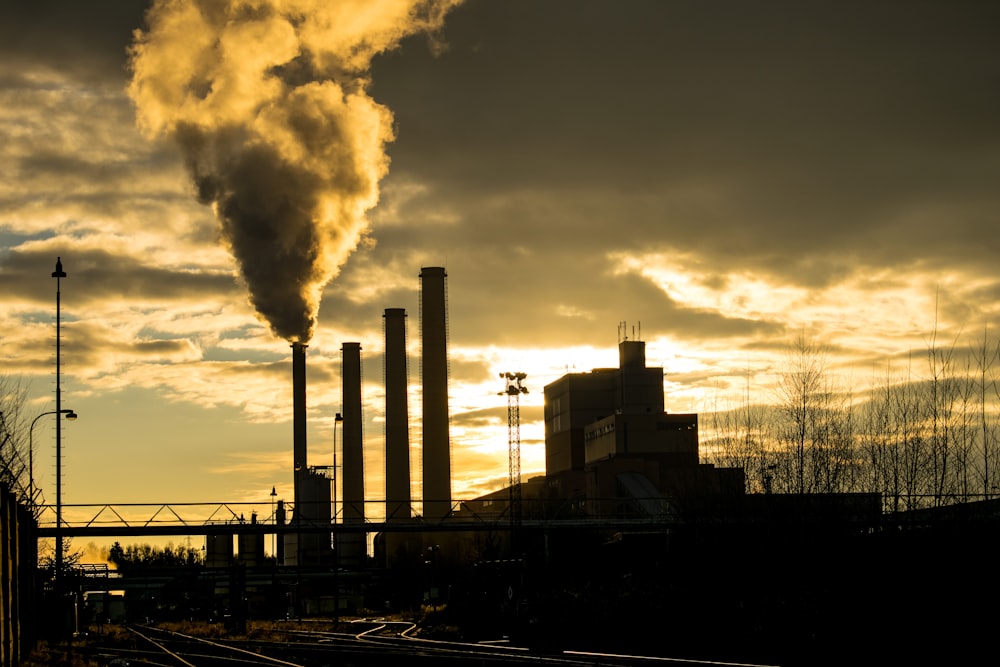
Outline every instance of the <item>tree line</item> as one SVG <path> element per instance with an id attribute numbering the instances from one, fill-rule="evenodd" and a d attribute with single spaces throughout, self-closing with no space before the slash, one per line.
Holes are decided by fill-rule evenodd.
<path id="1" fill-rule="evenodd" d="M 175 545 L 170 543 L 163 547 L 155 547 L 149 544 L 136 544 L 123 546 L 117 540 L 107 549 L 106 560 L 113 565 L 120 571 L 150 568 L 161 568 L 190 567 L 204 564 L 204 554 L 201 549 L 183 545 Z"/>
<path id="2" fill-rule="evenodd" d="M 766 387 L 755 386 L 748 368 L 742 393 L 703 417 L 702 460 L 719 466 L 743 468 L 746 476 L 746 490 L 751 493 L 876 493 L 882 496 L 886 511 L 898 511 L 1000 497 L 1000 432 L 997 409 L 1000 404 L 1000 341 L 990 340 L 985 330 L 979 340 L 941 342 L 935 329 L 922 353 L 911 352 L 874 363 L 871 378 L 861 390 L 832 366 L 830 349 L 803 334 L 790 345 L 784 364 L 765 381 Z M 771 400 L 753 400 L 763 394 Z"/>

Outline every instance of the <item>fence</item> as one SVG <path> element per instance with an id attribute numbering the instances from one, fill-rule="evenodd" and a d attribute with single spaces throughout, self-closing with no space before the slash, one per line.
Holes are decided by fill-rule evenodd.
<path id="1" fill-rule="evenodd" d="M 17 501 L 17 497 L 6 484 L 0 483 L 0 667 L 12 667 L 19 664 L 31 651 L 37 639 L 37 625 L 34 611 L 37 607 L 36 600 L 35 575 L 37 567 L 37 525 L 30 511 Z"/>

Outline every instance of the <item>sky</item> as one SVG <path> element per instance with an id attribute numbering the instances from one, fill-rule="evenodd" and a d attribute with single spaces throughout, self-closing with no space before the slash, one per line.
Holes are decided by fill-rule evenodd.
<path id="1" fill-rule="evenodd" d="M 646 341 L 647 365 L 663 367 L 667 411 L 706 413 L 750 383 L 766 402 L 769 379 L 798 335 L 822 342 L 834 368 L 860 385 L 878 368 L 922 352 L 931 337 L 991 336 L 1000 322 L 1000 40 L 1000 6 L 993 2 L 825 2 L 706 0 L 232 1 L 155 3 L 138 0 L 1 2 L 0 15 L 0 372 L 28 386 L 27 418 L 55 409 L 55 258 L 68 274 L 59 281 L 62 405 L 80 414 L 62 429 L 64 504 L 261 502 L 292 498 L 291 340 L 308 341 L 309 464 L 332 465 L 335 414 L 341 410 L 341 344 L 362 343 L 367 498 L 383 498 L 382 314 L 387 307 L 408 310 L 412 493 L 420 498 L 419 273 L 427 265 L 447 268 L 453 498 L 471 498 L 507 482 L 507 404 L 500 372 L 525 372 L 528 393 L 520 397 L 522 476 L 544 473 L 543 387 L 566 373 L 615 366 L 622 335 Z M 50 417 L 34 428 L 36 482 L 54 502 L 54 428 Z"/>

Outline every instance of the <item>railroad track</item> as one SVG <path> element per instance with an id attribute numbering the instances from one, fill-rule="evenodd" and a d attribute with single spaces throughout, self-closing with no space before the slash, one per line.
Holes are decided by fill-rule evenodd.
<path id="1" fill-rule="evenodd" d="M 687 666 L 760 667 L 730 663 L 564 651 L 560 653 L 542 654 L 504 645 L 463 643 L 423 639 L 407 635 L 416 627 L 409 623 L 368 621 L 359 625 L 358 633 L 302 630 L 290 628 L 282 633 L 284 640 L 221 639 L 213 640 L 148 625 L 128 626 L 133 641 L 130 647 L 101 648 L 93 650 L 92 655 L 100 664 L 113 667 L 232 667 L 238 665 L 252 667 L 326 667 L 333 664 L 351 667 L 390 664 L 402 666 L 417 665 L 435 665 L 491 667 L 503 665 L 544 665 L 551 667 Z"/>

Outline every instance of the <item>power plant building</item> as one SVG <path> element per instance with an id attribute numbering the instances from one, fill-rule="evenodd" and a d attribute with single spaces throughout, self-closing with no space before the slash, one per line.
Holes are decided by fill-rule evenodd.
<path id="1" fill-rule="evenodd" d="M 626 339 L 619 342 L 619 367 L 567 374 L 544 386 L 545 474 L 519 482 L 523 520 L 565 515 L 593 521 L 592 527 L 599 527 L 603 519 L 627 516 L 674 520 L 691 511 L 699 511 L 722 498 L 736 499 L 744 496 L 744 470 L 699 463 L 698 414 L 669 413 L 664 410 L 663 367 L 647 367 L 644 341 Z M 502 489 L 463 503 L 461 517 L 491 518 L 497 521 L 511 514 L 509 489 Z"/>
<path id="2" fill-rule="evenodd" d="M 331 481 L 322 468 L 308 468 L 298 476 L 297 502 L 293 509 L 292 522 L 300 531 L 285 533 L 283 547 L 284 565 L 301 565 L 305 566 L 326 565 L 332 562 L 332 553 L 330 532 L 321 530 L 332 525 L 331 498 Z"/>
<path id="3" fill-rule="evenodd" d="M 663 367 L 646 367 L 645 341 L 625 339 L 619 343 L 619 367 L 594 369 L 590 372 L 568 374 L 546 386 L 544 406 L 546 461 L 546 496 L 550 498 L 579 498 L 585 500 L 588 513 L 597 515 L 621 508 L 623 501 L 632 500 L 643 512 L 663 513 L 668 505 L 685 497 L 724 493 L 742 494 L 744 483 L 742 469 L 719 469 L 699 462 L 698 414 L 672 414 L 664 411 Z"/>

